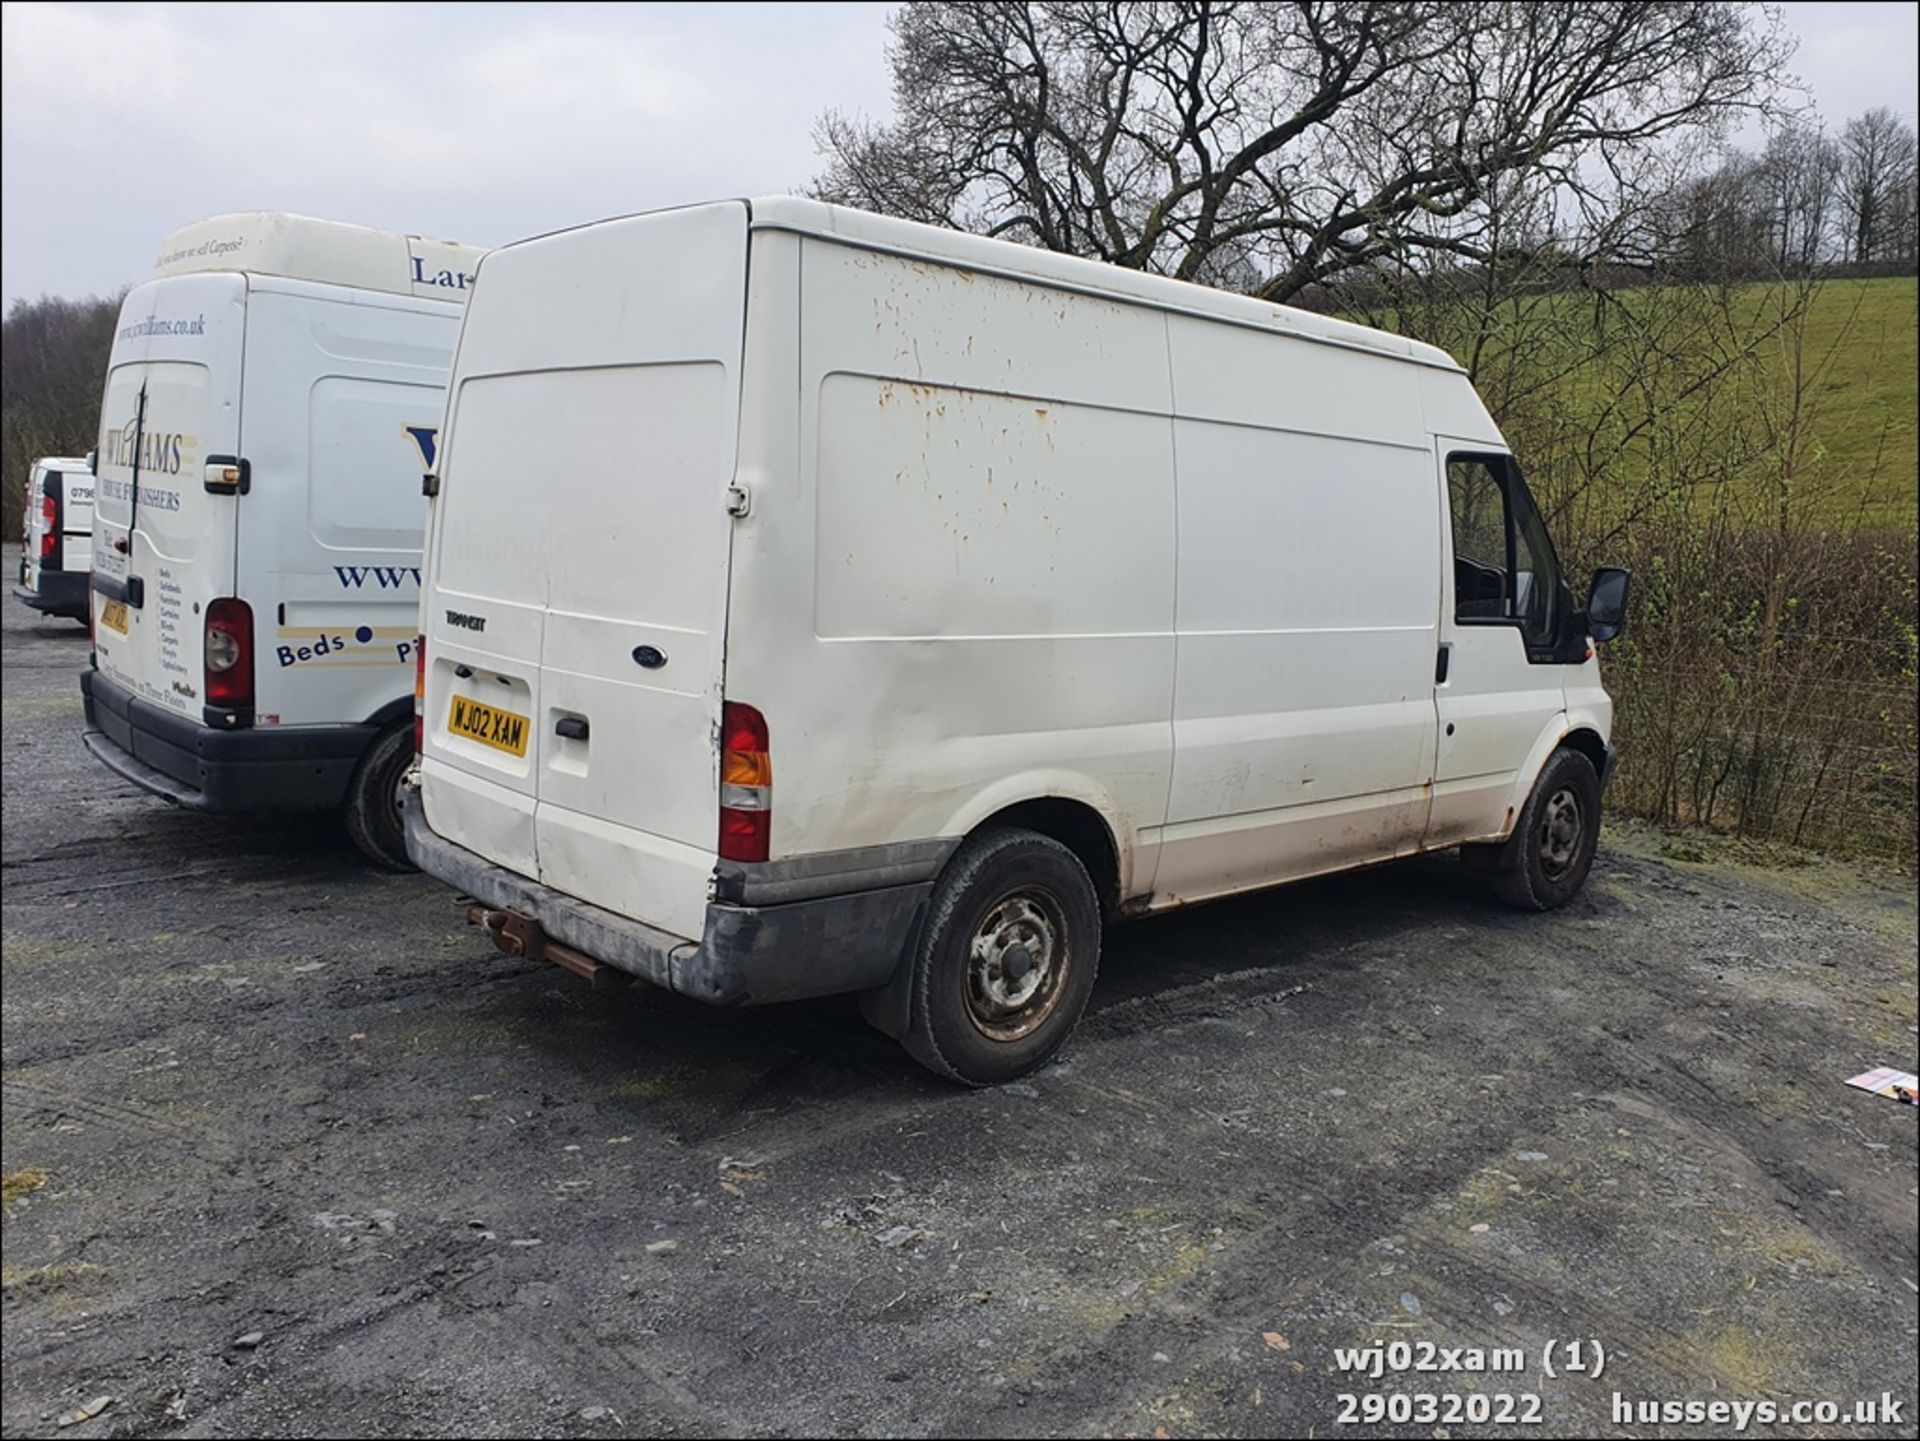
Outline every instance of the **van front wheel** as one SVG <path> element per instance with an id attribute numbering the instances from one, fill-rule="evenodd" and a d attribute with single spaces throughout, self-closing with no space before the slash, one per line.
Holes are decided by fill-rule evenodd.
<path id="1" fill-rule="evenodd" d="M 414 756 L 411 725 L 402 725 L 380 735 L 362 758 L 350 784 L 344 808 L 344 821 L 349 835 L 357 847 L 379 867 L 393 871 L 414 870 L 406 852 L 401 805 L 403 780 Z"/>
<path id="2" fill-rule="evenodd" d="M 1101 939 L 1100 904 L 1084 866 L 1069 848 L 1036 832 L 1007 828 L 980 832 L 961 845 L 936 884 L 919 942 L 910 960 L 913 970 L 909 1025 L 902 1044 L 924 1066 L 964 1085 L 985 1086 L 1010 1081 L 1041 1066 L 1062 1044 L 1086 1007 L 1097 969 Z"/>
<path id="3" fill-rule="evenodd" d="M 1496 846 L 1463 848 L 1471 865 L 1486 874 L 1497 897 L 1520 909 L 1543 910 L 1561 907 L 1583 887 L 1592 866 L 1600 828 L 1601 786 L 1591 761 L 1577 751 L 1562 748 L 1549 758 L 1506 843 Z"/>

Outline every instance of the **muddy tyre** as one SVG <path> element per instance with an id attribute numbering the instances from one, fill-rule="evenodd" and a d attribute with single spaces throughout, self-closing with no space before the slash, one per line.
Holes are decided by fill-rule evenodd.
<path id="1" fill-rule="evenodd" d="M 988 1086 L 1013 1080 L 1043 1065 L 1066 1039 L 1083 1012 L 1095 981 L 1102 938 L 1099 900 L 1084 866 L 1066 845 L 1031 831 L 1007 828 L 980 832 L 962 844 L 936 882 L 919 940 L 910 960 L 912 986 L 905 1049 L 930 1070 L 968 1086 Z"/>
<path id="2" fill-rule="evenodd" d="M 1467 866 L 1483 874 L 1496 896 L 1516 908 L 1537 911 L 1555 909 L 1567 903 L 1585 884 L 1596 852 L 1600 826 L 1601 785 L 1590 760 L 1576 751 L 1561 748 L 1550 757 L 1517 821 L 1512 836 L 1504 845 L 1462 848 Z"/>
<path id="3" fill-rule="evenodd" d="M 383 869 L 399 872 L 415 869 L 406 853 L 401 804 L 401 783 L 414 757 L 411 725 L 393 728 L 379 737 L 362 758 L 350 784 L 342 815 L 351 840 L 368 858 Z"/>

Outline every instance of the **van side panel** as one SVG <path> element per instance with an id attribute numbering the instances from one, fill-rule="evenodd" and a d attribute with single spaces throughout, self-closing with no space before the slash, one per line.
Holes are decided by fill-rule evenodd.
<path id="1" fill-rule="evenodd" d="M 810 239 L 798 242 L 798 416 L 747 406 L 767 424 L 761 445 L 791 433 L 798 452 L 784 467 L 765 462 L 750 516 L 737 522 L 726 694 L 764 709 L 772 741 L 774 858 L 960 835 L 996 808 L 1041 795 L 1069 795 L 1093 805 L 1116 835 L 1124 891 L 1151 883 L 1153 837 L 1165 814 L 1172 686 L 1173 460 L 1164 317 L 1150 311 Z M 760 234 L 754 252 L 791 267 L 794 239 Z"/>
<path id="2" fill-rule="evenodd" d="M 424 514 L 420 493 L 425 454 L 440 421 L 460 312 L 454 305 L 375 295 L 314 283 L 252 277 L 248 318 L 241 451 L 251 465 L 251 492 L 238 501 L 237 593 L 252 605 L 255 619 L 257 724 L 287 726 L 360 722 L 411 694 Z"/>
<path id="3" fill-rule="evenodd" d="M 1423 432 L 1415 366 L 1182 316 L 1170 323 L 1178 422 L 1180 548 L 1174 777 L 1156 901 L 1169 904 L 1405 853 L 1417 847 L 1424 827 L 1435 732 L 1433 697 L 1441 550 L 1429 450 Z"/>

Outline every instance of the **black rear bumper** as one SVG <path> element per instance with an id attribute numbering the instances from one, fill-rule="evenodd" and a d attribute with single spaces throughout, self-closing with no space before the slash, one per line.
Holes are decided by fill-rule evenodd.
<path id="1" fill-rule="evenodd" d="M 39 572 L 37 589 L 25 583 L 26 565 L 23 560 L 20 579 L 14 588 L 14 595 L 24 604 L 41 613 L 84 621 L 89 618 L 89 573 L 74 572 L 43 569 Z"/>
<path id="2" fill-rule="evenodd" d="M 703 936 L 696 942 L 598 907 L 499 866 L 431 830 L 418 789 L 408 790 L 404 808 L 408 855 L 417 867 L 490 907 L 514 910 L 536 921 L 548 936 L 597 960 L 663 987 L 714 1005 L 758 1004 L 872 990 L 887 984 L 914 937 L 933 883 L 931 879 L 769 905 L 707 904 Z"/>
<path id="3" fill-rule="evenodd" d="M 81 675 L 87 727 L 84 739 L 88 749 L 108 767 L 137 786 L 183 807 L 212 811 L 306 811 L 340 807 L 359 759 L 380 732 L 374 725 L 347 724 L 288 728 L 212 729 L 146 701 L 94 670 Z"/>

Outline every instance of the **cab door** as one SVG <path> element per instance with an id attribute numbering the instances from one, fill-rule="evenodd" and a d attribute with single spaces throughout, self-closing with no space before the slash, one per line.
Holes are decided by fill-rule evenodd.
<path id="1" fill-rule="evenodd" d="M 1426 836 L 1429 848 L 1502 836 L 1511 829 L 1517 791 L 1544 740 L 1564 726 L 1564 675 L 1556 647 L 1568 600 L 1550 540 L 1512 456 L 1478 443 L 1440 439 L 1436 455 L 1447 513 L 1443 596 L 1435 690 L 1438 726 L 1433 803 Z"/>

